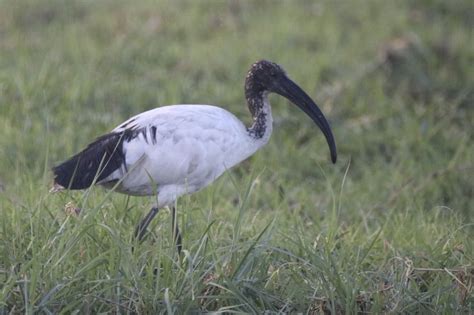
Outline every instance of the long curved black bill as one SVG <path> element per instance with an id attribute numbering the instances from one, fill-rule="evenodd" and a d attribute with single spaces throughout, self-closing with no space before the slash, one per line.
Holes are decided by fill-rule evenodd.
<path id="1" fill-rule="evenodd" d="M 336 163 L 337 157 L 337 153 L 335 141 L 330 127 L 324 115 L 314 101 L 295 83 L 286 76 L 279 79 L 273 91 L 286 98 L 296 105 L 310 117 L 322 131 L 327 141 L 330 151 L 332 163 Z"/>

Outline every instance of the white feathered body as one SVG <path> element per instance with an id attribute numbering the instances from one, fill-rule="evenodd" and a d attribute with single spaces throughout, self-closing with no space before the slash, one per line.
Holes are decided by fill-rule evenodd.
<path id="1" fill-rule="evenodd" d="M 219 107 L 207 105 L 179 105 L 165 106 L 147 111 L 131 118 L 113 130 L 112 133 L 120 133 L 126 129 L 141 130 L 136 137 L 123 142 L 123 153 L 126 163 L 97 184 L 103 184 L 107 187 L 112 187 L 115 182 L 120 181 L 116 191 L 132 195 L 153 195 L 157 193 L 158 199 L 158 207 L 170 205 L 181 195 L 194 192 L 208 185 L 227 170 L 250 156 L 267 143 L 271 133 L 271 112 L 267 101 L 269 124 L 264 136 L 260 140 L 250 136 L 246 127 L 240 120 L 231 113 Z"/>

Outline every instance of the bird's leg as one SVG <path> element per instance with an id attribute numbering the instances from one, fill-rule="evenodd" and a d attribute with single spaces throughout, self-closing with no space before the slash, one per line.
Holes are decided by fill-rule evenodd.
<path id="1" fill-rule="evenodd" d="M 176 247 L 179 255 L 181 253 L 182 245 L 182 239 L 177 222 L 176 212 L 176 208 L 174 205 L 172 208 L 172 225 L 173 243 L 176 244 Z"/>
<path id="2" fill-rule="evenodd" d="M 159 211 L 159 207 L 153 207 L 150 211 L 140 222 L 136 228 L 135 233 L 135 237 L 140 241 L 141 241 L 149 224 Z"/>

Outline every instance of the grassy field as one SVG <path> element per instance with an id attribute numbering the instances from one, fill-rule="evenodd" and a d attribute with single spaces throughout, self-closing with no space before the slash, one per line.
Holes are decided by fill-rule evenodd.
<path id="1" fill-rule="evenodd" d="M 207 1 L 33 1 L 2 0 L 0 10 L 0 314 L 107 313 L 194 313 L 212 311 L 247 313 L 359 313 L 474 313 L 474 180 L 474 73 L 473 6 L 471 1 Z M 265 148 L 201 192 L 178 200 L 178 218 L 184 237 L 184 252 L 179 258 L 172 243 L 169 210 L 162 211 L 151 226 L 147 239 L 139 245 L 132 237 L 135 225 L 154 203 L 153 198 L 131 198 L 99 189 L 50 195 L 51 168 L 133 114 L 162 105 L 181 103 L 217 104 L 233 112 L 245 122 L 251 123 L 243 94 L 243 82 L 249 65 L 261 58 L 277 61 L 317 102 L 330 121 L 338 144 L 339 161 L 331 165 L 325 140 L 311 120 L 280 97 L 272 96 L 275 124 L 273 137 Z M 74 207 L 83 208 L 77 216 Z"/>

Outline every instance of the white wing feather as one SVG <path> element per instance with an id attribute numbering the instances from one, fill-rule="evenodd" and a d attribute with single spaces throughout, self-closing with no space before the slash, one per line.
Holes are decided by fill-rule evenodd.
<path id="1" fill-rule="evenodd" d="M 125 167 L 114 172 L 104 182 L 115 180 L 123 180 L 118 191 L 139 195 L 149 195 L 154 194 L 153 188 L 157 187 L 162 199 L 173 199 L 184 193 L 191 193 L 205 187 L 226 170 L 253 154 L 263 144 L 250 138 L 245 127 L 242 122 L 229 112 L 219 107 L 207 105 L 174 105 L 157 108 L 140 114 L 131 118 L 116 128 L 111 132 L 120 132 L 126 129 L 141 130 L 136 137 L 124 142 L 123 147 L 126 163 Z"/>

